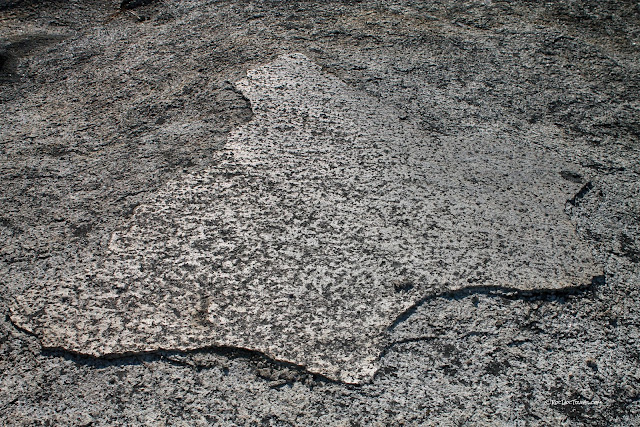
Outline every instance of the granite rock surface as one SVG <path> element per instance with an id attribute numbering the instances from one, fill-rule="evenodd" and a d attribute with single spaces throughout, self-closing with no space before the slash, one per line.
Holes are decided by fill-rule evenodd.
<path id="1" fill-rule="evenodd" d="M 2 285 L 0 335 L 0 415 L 3 424 L 148 425 L 635 425 L 639 417 L 638 338 L 640 209 L 638 52 L 640 12 L 635 2 L 417 2 L 154 2 L 128 11 L 106 1 L 45 2 L 24 0 L 0 3 L 0 206 L 0 281 Z M 438 181 L 416 193 L 434 197 L 403 205 L 402 222 L 362 229 L 374 243 L 381 229 L 398 242 L 423 242 L 416 219 L 443 226 L 428 243 L 444 249 L 435 256 L 407 258 L 401 245 L 384 248 L 389 262 L 399 255 L 406 268 L 360 265 L 394 281 L 373 283 L 371 336 L 364 338 L 365 319 L 349 311 L 365 298 L 360 288 L 338 289 L 355 297 L 332 311 L 355 321 L 356 352 L 351 360 L 340 355 L 336 343 L 301 356 L 301 344 L 284 335 L 267 344 L 267 327 L 233 341 L 211 332 L 211 321 L 242 319 L 234 310 L 257 298 L 260 288 L 224 288 L 218 266 L 203 262 L 200 282 L 188 264 L 210 250 L 195 243 L 199 232 L 187 223 L 206 214 L 236 225 L 234 208 L 243 196 L 264 204 L 260 218 L 286 223 L 277 213 L 303 214 L 330 200 L 344 210 L 321 212 L 348 225 L 348 214 L 381 208 L 364 221 L 384 219 L 415 176 Z M 369 146 L 360 170 L 366 183 L 407 182 L 368 206 L 340 203 L 342 193 L 329 191 L 343 179 L 320 162 L 308 162 L 309 175 L 296 178 L 326 191 L 292 199 L 290 181 L 277 170 L 294 170 L 301 162 L 268 141 L 289 141 L 271 136 L 304 135 L 298 122 L 268 125 L 268 100 L 294 96 L 296 88 L 270 86 L 267 78 L 287 68 L 295 75 L 304 74 L 337 91 L 327 98 L 323 88 L 314 111 L 326 111 L 305 129 L 326 130 L 308 136 L 333 160 L 352 159 Z M 492 254 L 486 268 L 464 270 L 478 253 L 462 254 L 486 231 L 484 242 L 512 248 L 510 258 L 490 245 L 476 251 Z M 239 254 L 283 254 L 261 237 Z M 192 196 L 215 200 L 214 187 L 225 190 L 224 213 Z M 287 309 L 301 310 L 302 302 L 277 283 L 269 289 L 287 292 Z M 228 289 L 244 303 L 224 305 L 218 289 Z M 458 211 L 430 211 L 446 198 L 456 200 Z M 482 227 L 495 212 L 507 213 L 495 222 L 510 233 Z M 212 224 L 199 224 L 222 241 L 237 242 L 238 234 L 215 234 Z M 207 343 L 192 341 L 181 326 L 213 338 Z M 264 231 L 265 223 L 246 222 L 245 237 Z M 440 257 L 452 258 L 445 270 L 427 268 Z M 377 196 L 352 183 L 347 195 Z M 328 239 L 326 225 L 313 216 L 320 238 Z M 308 238 L 287 248 L 319 248 Z M 253 191 L 245 194 L 223 186 L 241 183 Z M 286 319 L 287 312 L 269 308 L 270 319 Z M 515 268 L 507 262 L 525 258 L 537 262 Z M 309 265 L 319 266 L 320 252 L 309 251 Z M 366 174 L 382 161 L 388 174 Z M 294 265 L 295 258 L 274 257 L 285 267 Z M 400 159 L 386 157 L 385 148 L 402 153 Z M 170 335 L 184 344 L 164 347 Z M 229 322 L 227 338 L 242 324 Z M 336 125 L 350 119 L 350 126 L 336 133 Z M 294 150 L 311 156 L 312 144 Z M 348 227 L 342 242 L 360 232 Z M 294 227 L 270 231 L 282 237 Z M 373 359 L 377 372 L 362 370 Z M 345 333 L 331 321 L 333 336 Z M 318 289 L 314 301 L 329 301 Z M 193 257 L 175 269 L 183 254 Z M 169 242 L 163 229 L 177 232 Z M 173 332 L 157 326 L 178 324 Z M 190 273 L 197 280 L 178 283 Z M 255 219 L 256 210 L 241 213 Z"/>
<path id="2" fill-rule="evenodd" d="M 586 244 L 579 239 L 563 207 L 581 184 L 557 177 L 576 169 L 525 140 L 486 130 L 471 140 L 454 138 L 439 144 L 400 119 L 400 113 L 332 76 L 322 75 L 320 68 L 301 53 L 279 56 L 273 63 L 251 70 L 236 86 L 252 104 L 253 120 L 232 131 L 216 167 L 198 173 L 180 175 L 135 209 L 132 218 L 112 234 L 105 258 L 86 261 L 34 285 L 18 297 L 10 317 L 17 325 L 42 337 L 43 346 L 97 356 L 218 346 L 252 349 L 334 379 L 356 384 L 373 378 L 378 358 L 387 341 L 387 327 L 420 299 L 439 293 L 476 286 L 529 290 L 583 286 L 602 273 Z"/>

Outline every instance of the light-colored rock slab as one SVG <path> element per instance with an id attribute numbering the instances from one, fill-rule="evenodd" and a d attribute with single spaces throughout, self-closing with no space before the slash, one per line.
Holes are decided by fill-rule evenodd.
<path id="1" fill-rule="evenodd" d="M 559 172 L 572 168 L 553 154 L 498 130 L 478 130 L 476 140 L 425 136 L 393 109 L 326 74 L 301 54 L 284 55 L 270 64 L 251 71 L 236 85 L 251 102 L 255 118 L 234 132 L 215 169 L 185 175 L 171 182 L 148 203 L 138 207 L 129 223 L 113 233 L 105 259 L 97 258 L 38 282 L 15 300 L 12 321 L 42 337 L 43 345 L 97 356 L 168 349 L 191 349 L 208 346 L 233 346 L 260 351 L 274 358 L 306 366 L 311 371 L 346 382 L 359 383 L 372 378 L 388 327 L 396 317 L 425 295 L 472 286 L 490 286 L 526 290 L 584 285 L 601 272 L 564 212 L 564 206 L 581 185 L 562 179 Z"/>

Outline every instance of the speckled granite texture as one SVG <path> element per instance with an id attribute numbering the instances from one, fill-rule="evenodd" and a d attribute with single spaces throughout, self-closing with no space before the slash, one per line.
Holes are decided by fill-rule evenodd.
<path id="1" fill-rule="evenodd" d="M 326 73 L 302 54 L 288 54 L 253 70 L 236 85 L 252 104 L 253 120 L 233 131 L 216 167 L 198 173 L 182 174 L 157 192 L 150 201 L 136 208 L 130 221 L 113 233 L 104 259 L 89 260 L 34 285 L 18 298 L 11 315 L 14 323 L 41 336 L 44 346 L 97 356 L 166 350 L 186 350 L 210 346 L 228 346 L 256 350 L 276 359 L 291 362 L 333 379 L 355 384 L 370 380 L 376 371 L 378 358 L 388 339 L 387 329 L 400 314 L 428 295 L 475 286 L 525 290 L 562 288 L 589 284 L 602 271 L 563 210 L 567 201 L 579 190 L 580 184 L 560 177 L 576 169 L 523 137 L 514 138 L 488 126 L 473 139 L 449 138 L 437 144 L 394 110 Z"/>
<path id="2" fill-rule="evenodd" d="M 640 43 L 640 8 L 636 0 L 429 0 L 357 0 L 290 1 L 272 0 L 160 0 L 123 12 L 119 0 L 0 0 L 0 425 L 14 426 L 470 426 L 640 426 Z M 370 296 L 354 286 L 337 290 L 357 298 L 328 308 L 333 295 L 310 288 L 275 296 L 287 277 L 285 268 L 317 268 L 330 224 L 343 224 L 347 234 L 334 237 L 353 244 L 334 250 L 334 262 L 349 251 L 361 253 L 351 268 L 392 275 L 393 283 L 368 281 Z M 355 320 L 349 330 L 363 348 L 346 361 L 336 338 L 325 349 L 283 336 L 262 340 L 276 331 L 234 311 L 256 298 L 263 313 L 293 329 L 322 318 L 321 307 Z M 281 149 L 304 132 L 301 116 L 313 109 L 326 115 L 306 122 L 315 132 L 293 151 L 324 160 L 325 165 L 347 160 L 361 181 L 338 187 L 340 170 L 309 161 L 299 182 L 325 192 L 293 195 L 282 165 L 297 171 L 300 162 Z M 294 213 L 315 227 L 317 242 L 306 235 L 279 248 L 270 242 L 283 241 L 304 225 L 284 217 Z M 349 221 L 364 210 L 363 222 L 397 217 L 373 229 L 349 229 Z M 267 258 L 274 253 L 271 283 L 249 271 Z M 367 297 L 373 303 L 364 312 L 375 325 L 363 336 L 365 318 L 349 311 Z M 476 244 L 484 223 L 490 244 L 511 246 L 512 254 Z M 302 77 L 306 94 L 270 79 L 287 74 L 295 81 Z M 542 262 L 522 269 L 505 263 L 528 255 Z M 236 252 L 211 250 L 215 239 L 235 245 Z M 493 256 L 477 273 L 463 268 L 483 261 L 482 251 Z M 314 317 L 292 318 L 306 300 Z M 423 241 L 443 251 L 419 258 Z M 275 286 L 264 300 L 252 281 Z M 375 246 L 383 230 L 398 246 Z M 387 183 L 392 189 L 366 207 L 363 203 L 384 192 L 374 184 Z M 230 320 L 224 330 L 213 328 L 214 314 Z M 344 332 L 333 318 L 324 330 L 337 336 Z M 243 200 L 261 203 L 239 213 L 234 209 Z M 406 190 L 402 211 L 388 212 Z M 485 215 L 502 212 L 502 223 L 490 223 Z M 236 334 L 243 318 L 252 334 Z M 370 139 L 362 164 L 353 162 Z M 375 353 L 373 378 L 364 370 Z M 448 266 L 427 269 L 439 256 Z M 444 209 L 446 197 L 457 203 L 455 211 Z M 391 263 L 404 255 L 405 272 Z M 246 288 L 230 287 L 238 279 L 247 279 Z M 239 346 L 222 345 L 234 333 Z M 399 146 L 396 160 L 383 151 Z M 288 119 L 275 124 L 269 111 Z M 386 265 L 369 263 L 382 253 Z M 330 203 L 343 211 L 316 209 Z M 591 247 L 595 261 L 580 255 Z M 411 253 L 398 245 L 413 240 Z M 414 233 L 423 220 L 426 236 Z M 307 260 L 294 258 L 306 246 Z M 579 270 L 583 259 L 594 272 Z M 418 280 L 425 270 L 433 280 Z M 590 281 L 601 265 L 604 274 Z M 367 281 L 355 274 L 353 284 Z"/>

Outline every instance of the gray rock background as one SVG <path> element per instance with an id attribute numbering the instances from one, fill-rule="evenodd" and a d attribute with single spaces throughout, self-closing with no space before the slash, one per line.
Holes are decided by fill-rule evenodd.
<path id="1" fill-rule="evenodd" d="M 0 2 L 0 186 L 1 280 L 2 286 L 0 416 L 7 425 L 220 424 L 239 425 L 475 425 L 631 425 L 639 423 L 640 353 L 637 306 L 640 301 L 640 152 L 639 93 L 640 10 L 636 2 L 438 2 L 158 2 L 134 10 L 138 17 L 118 11 L 118 3 L 98 1 L 38 2 Z M 42 278 L 81 259 L 80 254 L 100 251 L 114 230 L 171 178 L 207 168 L 231 130 L 252 118 L 249 103 L 232 85 L 250 69 L 289 52 L 301 52 L 349 85 L 393 106 L 434 138 L 470 138 L 493 129 L 515 137 L 524 133 L 540 147 L 581 168 L 559 179 L 580 181 L 583 189 L 565 206 L 581 237 L 594 247 L 606 277 L 574 291 L 505 292 L 479 287 L 427 297 L 391 327 L 392 340 L 380 360 L 382 367 L 371 384 L 346 386 L 248 351 L 219 347 L 185 353 L 163 352 L 105 360 L 40 348 L 38 338 L 18 330 L 7 317 L 12 297 L 29 286 L 31 277 Z M 593 405 L 553 403 L 564 400 L 592 401 Z"/>

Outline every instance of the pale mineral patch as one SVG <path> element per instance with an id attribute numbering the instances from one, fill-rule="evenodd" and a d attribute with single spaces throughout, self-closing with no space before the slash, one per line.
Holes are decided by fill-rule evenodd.
<path id="1" fill-rule="evenodd" d="M 359 383 L 370 380 L 387 337 L 387 327 L 404 311 L 426 295 L 473 286 L 501 287 L 520 290 L 553 289 L 586 284 L 601 272 L 589 249 L 578 237 L 564 210 L 565 204 L 579 189 L 581 185 L 561 178 L 560 172 L 573 168 L 554 153 L 490 128 L 478 130 L 476 140 L 429 136 L 393 108 L 327 74 L 302 54 L 291 54 L 253 70 L 236 87 L 251 101 L 254 119 L 234 131 L 215 168 L 202 172 L 186 174 L 169 183 L 113 234 L 105 256 L 88 258 L 86 263 L 37 282 L 14 302 L 12 321 L 40 336 L 44 345 L 97 356 L 168 349 L 186 350 L 209 346 L 232 346 L 260 351 L 273 358 L 303 365 L 309 370 L 344 382 Z"/>

